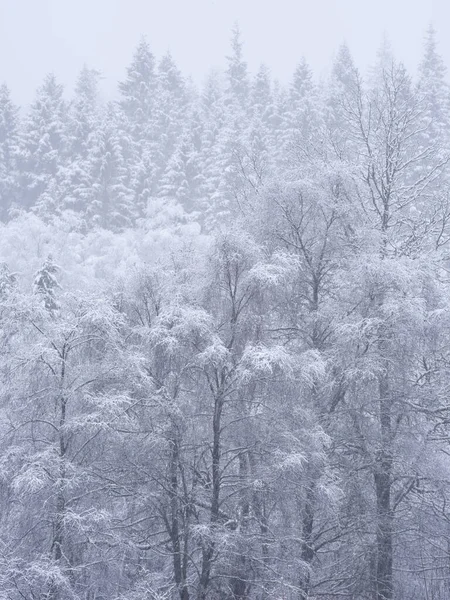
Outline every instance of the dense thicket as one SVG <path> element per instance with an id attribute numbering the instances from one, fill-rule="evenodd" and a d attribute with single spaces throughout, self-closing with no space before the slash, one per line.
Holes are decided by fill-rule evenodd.
<path id="1" fill-rule="evenodd" d="M 84 67 L 70 101 L 54 75 L 47 76 L 28 110 L 17 110 L 5 85 L 0 88 L 0 519 L 0 598 L 11 600 L 205 600 L 209 599 L 288 600 L 444 600 L 450 598 L 450 261 L 450 93 L 432 29 L 427 33 L 422 61 L 414 80 L 384 44 L 367 76 L 361 76 L 346 45 L 339 48 L 327 81 L 317 82 L 305 60 L 301 59 L 288 87 L 273 81 L 267 66 L 249 75 L 238 28 L 234 29 L 226 71 L 212 73 L 200 91 L 178 69 L 170 53 L 156 60 L 145 40 L 140 41 L 114 102 L 103 105 L 98 99 L 99 72 Z"/>

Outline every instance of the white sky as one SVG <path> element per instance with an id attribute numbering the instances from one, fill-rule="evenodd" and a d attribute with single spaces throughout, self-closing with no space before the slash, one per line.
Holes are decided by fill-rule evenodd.
<path id="1" fill-rule="evenodd" d="M 372 62 L 385 31 L 391 40 L 396 56 L 413 69 L 420 59 L 424 32 L 432 21 L 437 30 L 441 54 L 450 66 L 450 0 L 0 0 L 0 81 L 6 81 L 12 90 L 14 99 L 22 103 L 28 103 L 46 73 L 53 71 L 70 90 L 83 63 L 102 71 L 105 77 L 103 88 L 106 97 L 114 95 L 118 79 L 122 79 L 134 48 L 142 34 L 146 34 L 154 55 L 159 56 L 169 48 L 182 71 L 200 82 L 211 67 L 222 67 L 229 48 L 230 29 L 237 19 L 243 34 L 246 57 L 252 72 L 264 61 L 280 81 L 288 81 L 298 60 L 304 55 L 317 73 L 321 74 L 329 65 L 335 51 L 343 40 L 347 42 L 358 65 L 364 68 Z"/>

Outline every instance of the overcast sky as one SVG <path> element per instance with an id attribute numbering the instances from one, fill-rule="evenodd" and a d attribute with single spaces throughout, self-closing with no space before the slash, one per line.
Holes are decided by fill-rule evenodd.
<path id="1" fill-rule="evenodd" d="M 420 59 L 423 35 L 429 24 L 433 23 L 438 31 L 440 50 L 448 65 L 450 61 L 450 0 L 0 0 L 0 80 L 7 81 L 17 102 L 26 103 L 32 99 L 35 89 L 47 72 L 53 71 L 70 91 L 80 67 L 85 63 L 102 71 L 104 75 L 103 90 L 106 97 L 114 94 L 117 81 L 122 78 L 134 48 L 141 35 L 145 33 L 155 55 L 159 56 L 169 49 L 183 72 L 200 82 L 211 67 L 222 67 L 229 47 L 230 30 L 234 21 L 238 21 L 243 34 L 246 56 L 251 70 L 255 70 L 261 61 L 269 65 L 275 77 L 286 82 L 303 54 L 317 73 L 325 72 L 340 42 L 347 41 L 358 65 L 364 68 L 372 62 L 384 32 L 388 34 L 397 57 L 413 68 Z"/>

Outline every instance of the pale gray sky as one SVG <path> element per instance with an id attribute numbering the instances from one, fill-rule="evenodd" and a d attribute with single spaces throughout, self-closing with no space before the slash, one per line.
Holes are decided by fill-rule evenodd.
<path id="1" fill-rule="evenodd" d="M 246 57 L 251 69 L 255 70 L 260 62 L 265 62 L 280 81 L 287 81 L 299 59 L 304 55 L 316 72 L 321 73 L 327 68 L 336 49 L 343 40 L 347 41 L 358 65 L 364 68 L 372 62 L 384 32 L 388 34 L 397 57 L 413 68 L 420 59 L 423 35 L 430 22 L 437 28 L 441 54 L 450 65 L 450 0 L 0 0 L 0 81 L 5 80 L 12 89 L 14 98 L 21 103 L 29 102 L 45 74 L 52 70 L 70 90 L 80 68 L 85 63 L 102 71 L 104 75 L 104 93 L 110 96 L 115 92 L 117 81 L 122 78 L 134 48 L 142 33 L 147 36 L 154 53 L 159 56 L 169 49 L 183 72 L 200 82 L 210 67 L 221 67 L 229 47 L 230 30 L 234 21 L 238 19 L 243 35 Z"/>

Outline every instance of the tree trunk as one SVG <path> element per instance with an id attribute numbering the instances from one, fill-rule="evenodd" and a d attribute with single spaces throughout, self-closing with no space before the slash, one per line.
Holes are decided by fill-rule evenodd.
<path id="1" fill-rule="evenodd" d="M 224 399 L 221 393 L 218 393 L 215 398 L 214 406 L 213 425 L 212 467 L 212 492 L 210 514 L 210 538 L 205 544 L 202 551 L 202 564 L 200 576 L 198 592 L 197 596 L 198 600 L 206 600 L 211 575 L 211 571 L 215 548 L 216 544 L 214 538 L 216 528 L 219 516 L 220 502 L 221 478 L 220 468 L 221 450 L 221 421 Z"/>
<path id="2" fill-rule="evenodd" d="M 64 527 L 64 521 L 66 509 L 66 503 L 64 490 L 66 483 L 66 476 L 65 457 L 67 448 L 66 443 L 64 429 L 66 421 L 66 398 L 61 395 L 60 402 L 59 439 L 58 438 L 59 447 L 59 460 L 58 487 L 55 504 L 55 512 L 54 533 L 52 543 L 52 551 L 55 562 L 61 566 L 61 562 L 63 557 Z M 52 600 L 58 600 L 60 596 L 57 584 L 52 580 L 49 592 L 49 598 Z M 63 363 L 61 380 L 64 381 L 64 361 Z"/>
<path id="3" fill-rule="evenodd" d="M 179 455 L 179 447 L 177 439 L 174 436 L 170 443 L 172 448 L 170 462 L 170 490 L 171 512 L 171 529 L 170 533 L 172 544 L 174 578 L 179 592 L 180 600 L 189 600 L 189 593 L 186 581 L 186 575 L 182 559 L 179 516 L 179 485 L 178 477 Z"/>
<path id="4" fill-rule="evenodd" d="M 307 487 L 305 503 L 303 508 L 302 521 L 302 536 L 301 559 L 306 568 L 305 572 L 300 578 L 299 586 L 300 590 L 299 600 L 306 600 L 309 598 L 310 586 L 310 570 L 314 555 L 314 550 L 312 546 L 312 535 L 314 522 L 315 483 L 312 477 Z"/>
<path id="5" fill-rule="evenodd" d="M 246 539 L 237 540 L 236 557 L 233 576 L 230 579 L 232 594 L 232 598 L 239 600 L 248 598 L 250 587 L 248 580 L 247 565 L 247 558 L 245 550 Z M 248 493 L 247 489 L 249 471 L 248 466 L 248 452 L 242 452 L 239 456 L 239 477 L 241 486 L 239 508 L 240 516 L 238 533 L 245 537 L 247 531 L 250 508 Z"/>
<path id="6" fill-rule="evenodd" d="M 392 451 L 391 408 L 388 385 L 388 377 L 385 373 L 379 382 L 380 405 L 381 446 L 374 474 L 376 498 L 376 534 L 377 554 L 376 577 L 376 600 L 392 600 L 393 596 L 393 512 L 391 502 L 392 468 Z"/>

